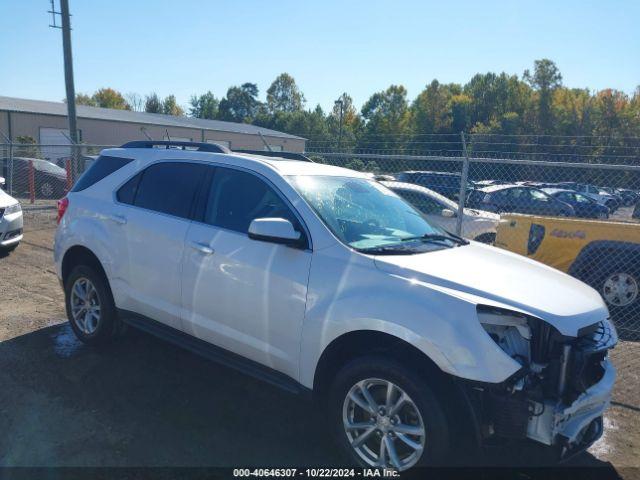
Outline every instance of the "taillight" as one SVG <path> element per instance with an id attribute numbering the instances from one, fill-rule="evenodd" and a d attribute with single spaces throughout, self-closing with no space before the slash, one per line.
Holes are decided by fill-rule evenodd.
<path id="1" fill-rule="evenodd" d="M 69 201 L 67 197 L 65 197 L 57 201 L 57 223 L 59 224 L 63 217 L 68 207 L 69 203 Z"/>

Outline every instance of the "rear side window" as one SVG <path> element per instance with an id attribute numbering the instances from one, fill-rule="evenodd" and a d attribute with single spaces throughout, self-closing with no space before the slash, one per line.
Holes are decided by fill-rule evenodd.
<path id="1" fill-rule="evenodd" d="M 137 183 L 134 181 L 135 177 L 124 185 L 117 194 L 119 199 L 121 193 L 124 200 L 133 198 L 133 204 L 139 207 L 159 212 L 184 218 L 189 218 L 193 203 L 207 172 L 207 166 L 183 162 L 168 162 L 152 165 L 143 171 Z"/>
<path id="2" fill-rule="evenodd" d="M 133 161 L 133 159 L 120 157 L 104 156 L 99 156 L 91 166 L 81 177 L 74 186 L 71 191 L 74 192 L 85 190 L 99 181 Z"/>

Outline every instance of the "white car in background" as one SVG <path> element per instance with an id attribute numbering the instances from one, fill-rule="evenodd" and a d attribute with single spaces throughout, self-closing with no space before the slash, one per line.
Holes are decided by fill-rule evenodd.
<path id="1" fill-rule="evenodd" d="M 17 200 L 4 192 L 1 187 L 0 190 L 0 253 L 11 251 L 17 247 L 23 236 L 23 217 L 21 207 Z M 5 179 L 0 176 L 0 186 L 4 188 Z"/>
<path id="2" fill-rule="evenodd" d="M 382 181 L 381 183 L 410 203 L 425 215 L 427 220 L 450 232 L 455 232 L 459 208 L 456 203 L 444 196 L 425 187 L 409 183 L 390 181 Z M 500 220 L 500 215 L 485 211 L 465 208 L 463 217 L 461 234 L 463 237 L 490 244 L 495 240 L 497 226 Z"/>

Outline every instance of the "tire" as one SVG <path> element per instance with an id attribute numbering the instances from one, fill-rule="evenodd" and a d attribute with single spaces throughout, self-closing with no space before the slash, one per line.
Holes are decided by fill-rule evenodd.
<path id="1" fill-rule="evenodd" d="M 496 233 L 491 232 L 487 232 L 480 235 L 475 238 L 474 240 L 478 242 L 490 245 L 494 245 L 496 238 Z"/>
<path id="2" fill-rule="evenodd" d="M 414 466 L 439 464 L 444 460 L 449 448 L 450 429 L 443 409 L 434 392 L 427 384 L 423 378 L 398 362 L 381 356 L 367 356 L 355 360 L 346 365 L 338 374 L 330 389 L 328 399 L 328 416 L 338 444 L 351 463 L 365 467 L 381 466 L 379 453 L 383 444 L 386 451 L 391 451 L 389 445 L 393 446 L 396 460 L 392 462 L 391 455 L 386 454 L 384 464 L 398 470 L 405 470 Z M 361 405 L 369 405 L 362 394 L 365 388 L 378 407 L 376 415 L 367 412 Z M 405 403 L 393 415 L 391 411 L 403 391 L 411 400 Z M 394 384 L 390 405 L 385 405 L 388 383 Z M 349 422 L 363 427 L 350 429 L 345 426 Z M 421 435 L 408 434 L 409 429 L 416 432 L 421 431 Z M 351 445 L 360 442 L 360 446 L 356 449 Z M 405 440 L 411 441 L 414 446 L 409 447 Z M 359 400 L 362 404 L 353 400 L 354 396 Z M 402 428 L 404 432 L 395 431 Z"/>
<path id="3" fill-rule="evenodd" d="M 78 339 L 87 344 L 97 345 L 107 343 L 113 340 L 121 330 L 120 324 L 110 288 L 107 280 L 102 273 L 87 265 L 78 265 L 72 271 L 65 282 L 65 303 L 67 315 L 70 325 Z M 77 314 L 74 318 L 74 312 L 77 312 L 80 305 L 78 291 L 86 291 L 88 300 L 84 303 L 89 308 L 93 308 L 91 316 Z M 74 294 L 74 287 L 78 289 Z M 100 308 L 95 309 L 96 305 Z"/>
<path id="4" fill-rule="evenodd" d="M 630 259 L 626 261 L 616 260 L 608 262 L 603 257 L 599 263 L 598 268 L 592 272 L 588 283 L 600 293 L 608 307 L 615 322 L 619 326 L 636 322 L 640 314 L 640 265 L 636 264 Z"/>
<path id="5" fill-rule="evenodd" d="M 20 243 L 16 244 L 15 244 L 8 247 L 1 247 L 0 250 L 0 256 L 7 255 L 14 251 L 17 248 L 19 244 Z"/>

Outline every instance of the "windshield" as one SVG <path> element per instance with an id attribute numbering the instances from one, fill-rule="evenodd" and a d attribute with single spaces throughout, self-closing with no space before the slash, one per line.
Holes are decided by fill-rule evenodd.
<path id="1" fill-rule="evenodd" d="M 413 253 L 427 249 L 433 249 L 434 243 L 425 248 L 426 242 L 420 241 L 426 236 L 442 236 L 447 234 L 442 229 L 427 222 L 420 213 L 400 197 L 378 182 L 366 179 L 328 176 L 295 176 L 290 179 L 293 185 L 317 213 L 328 227 L 343 243 L 361 251 L 372 251 L 384 247 L 393 246 L 405 253 L 409 251 Z M 451 246 L 447 239 L 439 239 L 435 246 L 440 248 Z M 387 248 L 384 253 L 393 253 Z"/>

